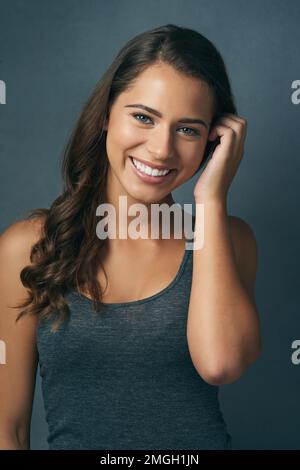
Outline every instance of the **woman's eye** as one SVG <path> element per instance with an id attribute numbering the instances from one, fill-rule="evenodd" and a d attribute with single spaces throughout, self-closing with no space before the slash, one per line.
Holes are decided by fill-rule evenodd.
<path id="1" fill-rule="evenodd" d="M 140 121 L 141 120 L 136 118 L 139 116 L 142 116 L 147 118 L 145 119 L 150 119 L 151 121 L 151 118 L 143 114 L 138 113 L 134 113 L 132 114 L 133 116 L 136 120 Z M 142 121 L 140 122 L 144 122 L 146 121 Z"/>
<path id="2" fill-rule="evenodd" d="M 138 120 L 138 116 L 141 116 L 152 121 L 152 120 L 149 116 L 139 113 L 133 113 L 132 115 L 136 120 L 146 124 L 148 123 L 143 120 L 139 119 Z M 192 135 L 191 133 L 183 133 L 189 136 L 199 135 L 200 137 L 200 132 L 197 130 L 192 128 L 184 127 L 180 129 L 187 129 L 188 131 L 192 131 Z"/>
<path id="3" fill-rule="evenodd" d="M 200 135 L 200 133 L 195 129 L 185 127 L 180 129 L 187 129 L 193 132 L 192 134 L 187 134 L 189 135 L 193 135 L 191 136 L 196 135 Z"/>

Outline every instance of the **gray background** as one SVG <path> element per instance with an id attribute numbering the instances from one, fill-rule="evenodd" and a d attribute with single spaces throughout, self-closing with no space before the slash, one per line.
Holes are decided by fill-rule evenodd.
<path id="1" fill-rule="evenodd" d="M 300 408 L 299 403 L 300 367 L 291 362 L 291 342 L 300 337 L 298 263 L 299 209 L 297 182 L 299 175 L 300 146 L 299 139 L 300 107 L 291 102 L 291 82 L 300 78 L 300 1 L 176 0 L 85 1 L 81 0 L 25 1 L 0 1 L 0 78 L 7 84 L 7 103 L 0 106 L 1 194 L 1 231 L 32 207 L 49 207 L 60 191 L 59 162 L 65 142 L 86 99 L 120 48 L 134 35 L 162 24 L 173 23 L 198 30 L 214 42 L 223 56 L 229 72 L 239 114 L 248 120 L 248 135 L 243 159 L 228 196 L 228 212 L 246 220 L 255 232 L 259 248 L 259 261 L 256 296 L 262 327 L 263 351 L 259 360 L 235 383 L 220 387 L 220 402 L 233 439 L 233 449 L 299 449 Z M 31 430 L 31 449 L 47 449 L 47 433 L 38 371 Z M 174 193 L 175 200 L 181 204 L 193 202 L 193 187 L 200 173 Z"/>

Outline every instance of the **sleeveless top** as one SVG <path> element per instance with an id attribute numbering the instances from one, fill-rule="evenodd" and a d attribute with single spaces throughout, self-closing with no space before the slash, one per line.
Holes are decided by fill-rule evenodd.
<path id="1" fill-rule="evenodd" d="M 187 246 L 178 272 L 172 282 L 160 292 L 141 300 L 122 303 L 108 303 L 103 305 L 103 311 L 97 312 L 93 309 L 92 300 L 74 291 L 68 293 L 65 298 L 70 308 L 70 320 L 63 323 L 55 333 L 50 332 L 50 320 L 39 322 L 37 329 L 37 343 L 43 399 L 48 427 L 48 449 L 141 450 L 171 450 L 232 449 L 232 441 L 220 409 L 218 395 L 219 387 L 205 382 L 194 367 L 189 352 L 186 336 L 186 327 L 192 276 L 193 252 Z"/>

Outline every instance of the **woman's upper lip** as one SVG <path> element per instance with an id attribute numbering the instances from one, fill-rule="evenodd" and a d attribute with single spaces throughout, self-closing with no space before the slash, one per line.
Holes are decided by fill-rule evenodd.
<path id="1" fill-rule="evenodd" d="M 153 164 L 148 161 L 142 160 L 144 159 L 136 158 L 135 156 L 131 156 L 131 157 L 140 162 L 154 169 L 163 170 L 169 170 L 174 169 L 167 166 L 155 164 Z"/>

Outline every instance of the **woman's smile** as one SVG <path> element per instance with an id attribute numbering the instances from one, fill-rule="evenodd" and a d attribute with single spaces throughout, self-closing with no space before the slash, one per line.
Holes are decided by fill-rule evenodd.
<path id="1" fill-rule="evenodd" d="M 151 166 L 144 165 L 137 161 L 137 160 L 130 156 L 129 159 L 131 168 L 136 176 L 140 178 L 143 182 L 156 184 L 163 183 L 168 181 L 172 178 L 175 173 L 176 169 L 165 170 L 153 169 L 149 167 Z"/>

